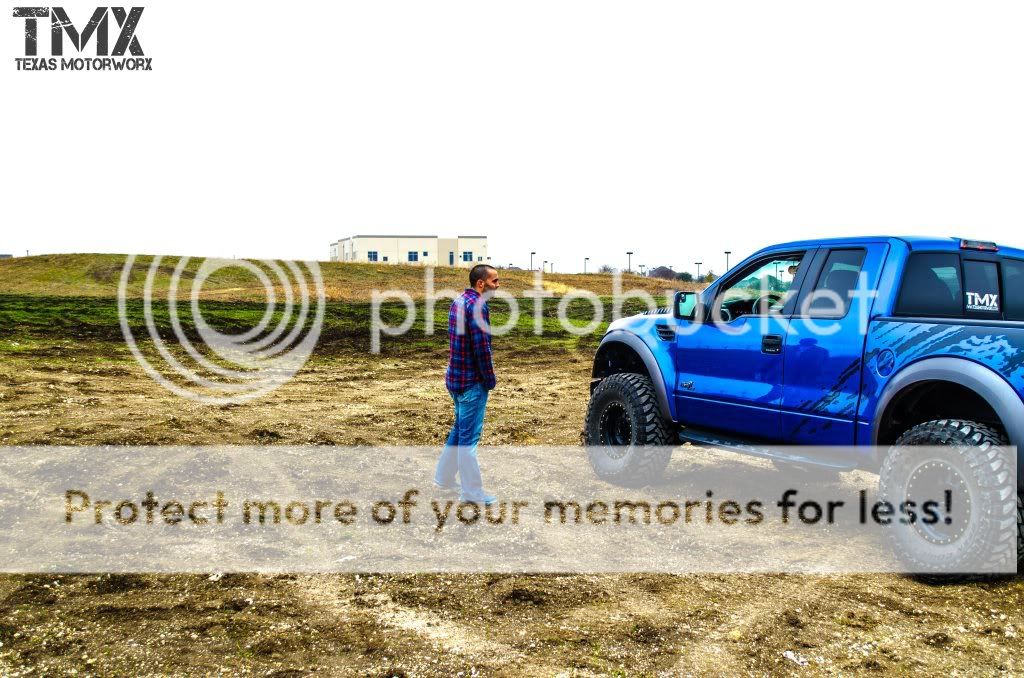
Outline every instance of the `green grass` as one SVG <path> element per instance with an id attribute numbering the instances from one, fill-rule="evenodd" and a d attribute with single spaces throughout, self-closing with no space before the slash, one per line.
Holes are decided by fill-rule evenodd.
<path id="1" fill-rule="evenodd" d="M 41 297 L 0 294 L 0 352 L 26 352 L 34 340 L 82 340 L 124 342 L 115 299 L 87 297 Z M 520 299 L 520 316 L 509 333 L 495 338 L 506 346 L 527 347 L 542 345 L 572 348 L 595 344 L 609 323 L 603 322 L 594 333 L 577 337 L 561 326 L 557 316 L 558 299 L 541 300 L 542 332 L 538 337 L 534 329 L 534 299 Z M 365 302 L 327 302 L 319 346 L 369 348 L 373 313 L 372 304 Z M 214 329 L 222 333 L 240 334 L 257 325 L 264 315 L 265 305 L 252 302 L 201 301 L 199 306 L 204 320 Z M 427 318 L 425 302 L 419 301 L 416 305 L 416 320 L 408 333 L 398 337 L 382 336 L 382 345 L 436 346 L 447 343 L 448 301 L 436 303 L 431 317 Z M 147 336 L 143 301 L 132 299 L 126 301 L 126 316 L 129 327 L 137 338 Z M 151 305 L 153 324 L 160 336 L 166 339 L 172 338 L 174 331 L 167 302 L 155 302 Z M 586 300 L 573 300 L 567 307 L 567 320 L 578 327 L 591 323 L 594 310 Z M 406 309 L 400 302 L 381 305 L 379 318 L 387 326 L 399 326 L 405 317 Z M 199 341 L 200 337 L 188 305 L 178 304 L 178 316 L 182 330 L 191 341 Z M 494 299 L 490 303 L 492 325 L 502 327 L 510 320 L 510 308 L 504 300 Z M 624 316 L 644 308 L 635 299 L 624 304 Z M 602 299 L 607 317 L 610 321 L 612 299 L 606 297 Z M 268 327 L 274 328 L 282 317 L 278 311 Z M 425 331 L 431 319 L 433 323 L 433 335 Z"/>
<path id="2" fill-rule="evenodd" d="M 107 254 L 78 254 L 26 257 L 0 261 L 0 353 L 12 356 L 45 349 L 39 347 L 58 345 L 84 351 L 86 342 L 115 342 L 124 347 L 116 297 L 127 255 Z M 317 351 L 339 348 L 365 350 L 370 348 L 372 309 L 370 302 L 374 290 L 404 290 L 416 298 L 416 320 L 410 332 L 398 337 L 382 336 L 384 352 L 425 348 L 436 349 L 447 345 L 448 300 L 437 300 L 430 318 L 425 318 L 426 269 L 421 266 L 320 263 L 328 302 Z M 592 333 L 579 338 L 563 328 L 556 317 L 560 296 L 579 289 L 599 294 L 609 320 L 612 306 L 612 278 L 608 275 L 544 275 L 543 284 L 553 297 L 539 301 L 521 295 L 534 286 L 534 275 L 528 271 L 501 270 L 502 289 L 517 297 L 520 315 L 510 333 L 494 337 L 497 344 L 507 348 L 549 348 L 570 350 L 595 345 L 608 325 L 605 321 Z M 203 286 L 199 310 L 211 328 L 226 334 L 241 334 L 258 324 L 266 309 L 263 285 L 249 271 L 229 266 L 212 275 Z M 154 326 L 161 337 L 172 342 L 175 336 L 167 303 L 171 279 L 180 258 L 163 257 L 153 279 L 152 312 Z M 139 255 L 127 285 L 126 320 L 137 340 L 144 341 L 147 334 L 142 296 L 147 270 L 154 257 Z M 202 260 L 190 259 L 184 267 L 178 292 L 178 317 L 185 335 L 193 342 L 201 341 L 190 310 L 189 292 Z M 460 292 L 466 285 L 466 269 L 433 268 L 435 292 L 446 290 Z M 627 275 L 622 284 L 626 290 L 641 289 L 653 295 L 659 304 L 666 305 L 665 290 L 673 283 Z M 567 321 L 577 326 L 589 325 L 595 311 L 587 300 L 575 299 L 568 305 Z M 381 321 L 390 326 L 400 325 L 405 316 L 405 304 L 391 301 L 381 306 Z M 509 321 L 509 306 L 503 299 L 490 301 L 492 324 L 500 328 Z M 541 304 L 542 332 L 538 337 L 534 330 L 535 301 Z M 633 298 L 624 305 L 623 315 L 629 315 L 645 308 Z M 270 329 L 275 328 L 281 316 L 279 311 L 272 319 Z M 277 288 L 278 304 L 283 300 L 283 288 Z M 434 333 L 425 332 L 432 320 Z"/>

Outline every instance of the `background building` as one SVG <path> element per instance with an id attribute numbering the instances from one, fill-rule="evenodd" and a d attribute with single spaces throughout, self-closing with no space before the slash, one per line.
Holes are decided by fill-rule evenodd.
<path id="1" fill-rule="evenodd" d="M 472 236 L 462 235 L 451 238 L 442 238 L 432 235 L 356 235 L 333 243 L 330 247 L 330 260 L 344 262 L 395 263 L 437 266 L 469 267 L 478 263 L 490 263 L 486 236 Z"/>
<path id="2" fill-rule="evenodd" d="M 10 254 L 0 254 L 0 259 L 8 259 L 12 258 L 12 255 Z"/>

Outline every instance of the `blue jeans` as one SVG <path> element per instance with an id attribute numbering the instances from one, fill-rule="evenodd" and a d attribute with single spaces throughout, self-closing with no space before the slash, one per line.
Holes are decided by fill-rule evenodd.
<path id="1" fill-rule="evenodd" d="M 484 493 L 479 465 L 477 459 L 477 446 L 482 432 L 488 392 L 479 382 L 460 393 L 449 392 L 454 401 L 455 413 L 455 420 L 435 469 L 435 482 L 443 486 L 454 486 L 457 472 L 461 486 L 460 500 L 465 501 L 483 501 Z"/>

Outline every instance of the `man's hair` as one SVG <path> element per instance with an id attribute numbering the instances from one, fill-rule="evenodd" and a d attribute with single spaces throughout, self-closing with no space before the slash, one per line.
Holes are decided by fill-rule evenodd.
<path id="1" fill-rule="evenodd" d="M 476 264 L 471 270 L 469 275 L 470 287 L 475 287 L 477 281 L 485 279 L 488 275 L 488 270 L 496 270 L 492 266 L 485 264 Z"/>

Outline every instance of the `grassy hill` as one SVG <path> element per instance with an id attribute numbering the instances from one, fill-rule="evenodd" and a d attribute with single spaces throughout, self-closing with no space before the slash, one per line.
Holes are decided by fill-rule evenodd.
<path id="1" fill-rule="evenodd" d="M 56 254 L 0 260 L 0 295 L 75 297 L 116 297 L 126 254 Z M 369 301 L 373 290 L 405 290 L 415 298 L 424 298 L 426 268 L 421 266 L 326 262 L 320 262 L 320 267 L 328 301 Z M 265 297 L 263 286 L 254 274 L 237 267 L 230 267 L 213 274 L 202 285 L 201 299 L 235 301 L 262 301 Z M 591 273 L 587 274 L 543 274 L 544 288 L 556 295 L 563 295 L 574 289 L 588 290 L 602 296 L 612 295 L 612 275 Z M 622 280 L 623 290 L 638 289 L 653 294 L 661 302 L 667 289 L 697 289 L 693 284 L 647 278 L 633 274 L 624 274 Z M 534 286 L 534 275 L 531 271 L 503 270 L 499 272 L 502 288 L 517 297 Z M 434 290 L 452 289 L 460 290 L 468 285 L 466 269 L 439 267 L 434 269 Z M 148 270 L 153 260 L 152 255 L 141 255 L 135 260 L 128 287 L 128 297 L 141 298 Z M 164 257 L 160 262 L 152 284 L 157 296 L 165 296 L 180 257 Z M 179 283 L 178 298 L 187 298 L 202 258 L 193 258 L 187 262 Z M 276 277 L 262 266 L 274 281 Z"/>
<path id="2" fill-rule="evenodd" d="M 0 261 L 0 338 L 17 339 L 0 343 L 0 354 L 29 350 L 40 341 L 73 342 L 81 350 L 91 341 L 120 343 L 122 339 L 116 295 L 126 255 L 104 254 L 75 254 L 28 257 Z M 409 334 L 389 340 L 389 346 L 436 347 L 447 342 L 448 303 L 441 300 L 428 315 L 425 303 L 425 268 L 417 266 L 340 263 L 320 263 L 328 301 L 320 344 L 368 349 L 373 311 L 370 301 L 373 290 L 405 290 L 416 299 L 416 322 Z M 542 302 L 543 337 L 534 335 L 534 299 L 522 299 L 518 305 L 521 313 L 506 343 L 520 347 L 577 347 L 595 343 L 611 318 L 612 276 L 605 274 L 556 274 L 543 276 L 543 287 L 555 296 Z M 220 331 L 238 334 L 258 325 L 266 309 L 265 290 L 256 275 L 233 266 L 213 274 L 203 285 L 200 305 L 204 320 Z M 595 334 L 577 338 L 566 331 L 557 320 L 558 297 L 574 290 L 588 290 L 600 296 L 605 308 L 604 321 Z M 153 280 L 152 314 L 156 328 L 166 339 L 173 335 L 167 295 L 178 257 L 162 258 Z M 127 322 L 140 337 L 146 332 L 142 294 L 152 256 L 139 256 L 134 266 L 128 287 Z M 677 288 L 693 289 L 694 285 L 625 275 L 622 281 L 623 290 L 645 290 L 661 305 L 666 304 L 666 291 Z M 499 270 L 502 289 L 518 297 L 534 285 L 534 276 L 528 271 Z M 466 269 L 438 268 L 434 270 L 434 291 L 463 289 L 468 283 Z M 567 317 L 576 326 L 586 326 L 595 315 L 588 300 L 578 299 L 569 303 Z M 395 299 L 384 303 L 379 313 L 388 326 L 398 326 L 406 316 L 405 306 Z M 186 300 L 202 259 L 187 261 L 179 284 L 178 299 Z M 179 304 L 177 316 L 185 333 L 194 342 L 200 339 L 188 304 Z M 491 320 L 500 327 L 511 317 L 510 305 L 500 298 L 491 301 Z M 624 306 L 625 316 L 645 308 L 639 300 L 629 298 Z M 282 289 L 276 289 L 278 305 L 272 326 L 281 318 Z M 428 324 L 437 329 L 428 334 Z"/>

